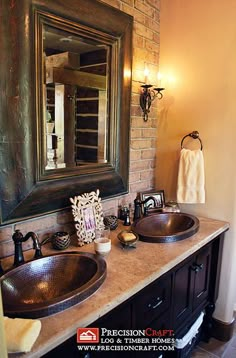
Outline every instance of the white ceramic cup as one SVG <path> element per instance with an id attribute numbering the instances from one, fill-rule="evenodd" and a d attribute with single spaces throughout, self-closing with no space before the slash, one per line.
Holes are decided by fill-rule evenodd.
<path id="1" fill-rule="evenodd" d="M 94 246 L 95 252 L 101 255 L 105 255 L 109 253 L 111 249 L 111 240 L 109 238 L 101 237 L 94 240 Z"/>

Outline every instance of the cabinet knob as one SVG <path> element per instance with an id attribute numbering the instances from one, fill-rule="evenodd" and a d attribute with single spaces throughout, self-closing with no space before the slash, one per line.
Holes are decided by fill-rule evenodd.
<path id="1" fill-rule="evenodd" d="M 198 272 L 203 269 L 204 265 L 202 264 L 193 264 L 191 267 L 192 270 L 197 273 Z"/>
<path id="2" fill-rule="evenodd" d="M 71 95 L 67 95 L 67 98 L 71 101 L 75 99 L 75 96 Z"/>
<path id="3" fill-rule="evenodd" d="M 160 305 L 162 304 L 163 300 L 159 297 L 158 296 L 155 300 L 155 302 L 151 303 L 148 304 L 148 308 L 155 309 Z"/>

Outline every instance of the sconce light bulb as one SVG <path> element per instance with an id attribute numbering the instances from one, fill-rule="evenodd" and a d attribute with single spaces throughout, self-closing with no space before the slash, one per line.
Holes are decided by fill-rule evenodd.
<path id="1" fill-rule="evenodd" d="M 144 75 L 147 76 L 149 75 L 149 71 L 147 67 L 145 67 L 144 71 Z"/>
<path id="2" fill-rule="evenodd" d="M 144 70 L 145 84 L 149 83 L 148 82 L 149 70 L 146 64 Z"/>

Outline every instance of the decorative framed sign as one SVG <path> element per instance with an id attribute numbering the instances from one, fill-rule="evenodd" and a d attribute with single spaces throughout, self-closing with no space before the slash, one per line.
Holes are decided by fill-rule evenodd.
<path id="1" fill-rule="evenodd" d="M 141 201 L 147 200 L 146 199 L 151 196 L 155 198 L 156 204 L 156 208 L 163 208 L 165 205 L 165 201 L 164 190 L 158 190 L 160 191 L 152 192 L 142 192 L 140 193 L 140 197 Z M 149 201 L 144 205 L 148 205 L 149 208 L 154 208 L 154 204 L 152 200 L 151 199 L 149 203 Z"/>
<path id="2" fill-rule="evenodd" d="M 99 196 L 99 190 L 88 193 L 85 193 L 70 199 L 71 203 L 72 211 L 73 217 L 74 215 L 75 226 L 78 238 L 78 245 L 82 247 L 85 243 L 89 243 L 93 241 L 95 237 L 95 230 L 104 228 L 103 219 L 103 214 L 102 210 L 101 199 Z"/>

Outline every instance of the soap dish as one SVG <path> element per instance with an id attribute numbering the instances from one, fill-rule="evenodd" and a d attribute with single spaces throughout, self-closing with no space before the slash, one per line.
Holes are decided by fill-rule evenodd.
<path id="1" fill-rule="evenodd" d="M 135 248 L 136 247 L 136 243 L 138 240 L 138 235 L 132 231 L 130 230 L 124 230 L 120 232 L 117 237 L 121 244 L 122 244 L 123 248 L 127 247 L 131 247 Z M 130 237 L 132 233 L 133 238 L 129 238 L 129 235 Z"/>

